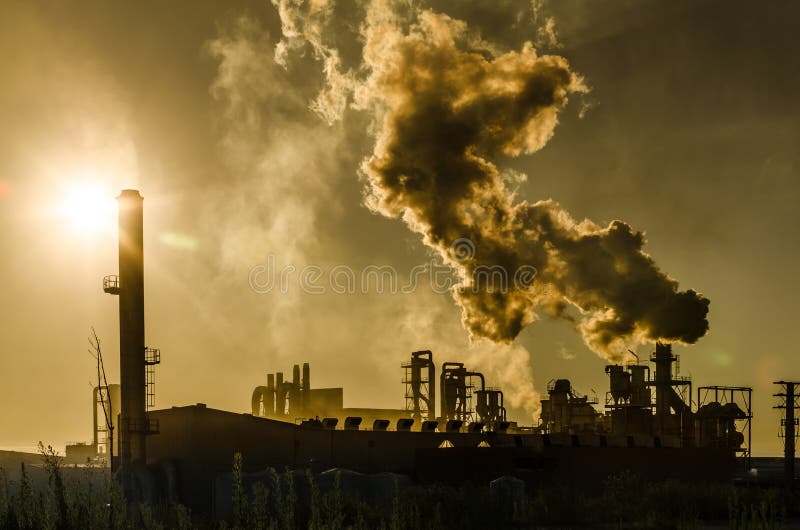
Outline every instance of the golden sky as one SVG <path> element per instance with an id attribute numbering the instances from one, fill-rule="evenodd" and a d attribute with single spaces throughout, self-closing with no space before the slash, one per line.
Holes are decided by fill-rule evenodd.
<path id="1" fill-rule="evenodd" d="M 402 407 L 401 364 L 414 349 L 433 349 L 435 361 L 466 361 L 511 396 L 511 417 L 529 423 L 549 379 L 567 377 L 583 392 L 606 392 L 605 359 L 590 349 L 572 322 L 538 311 L 540 320 L 525 326 L 510 345 L 469 340 L 461 317 L 483 303 L 444 295 L 426 283 L 408 293 L 303 293 L 293 276 L 286 291 L 258 292 L 251 287 L 252 271 L 274 258 L 278 267 L 391 266 L 407 281 L 414 267 L 440 258 L 448 244 L 420 208 L 404 221 L 388 217 L 417 202 L 386 202 L 390 187 L 369 188 L 398 165 L 361 163 L 377 153 L 376 137 L 391 145 L 400 129 L 382 128 L 373 109 L 431 92 L 394 82 L 387 53 L 421 46 L 461 27 L 434 16 L 412 39 L 373 34 L 374 55 L 363 60 L 359 29 L 368 1 L 307 14 L 306 33 L 322 27 L 317 49 L 288 25 L 293 15 L 266 1 L 212 2 L 5 2 L 0 9 L 0 290 L 1 296 L 0 447 L 90 439 L 93 363 L 85 340 L 94 325 L 104 347 L 112 380 L 117 372 L 117 300 L 102 293 L 102 276 L 117 272 L 113 197 L 124 187 L 140 188 L 145 198 L 146 342 L 163 350 L 156 386 L 158 407 L 202 402 L 225 410 L 247 411 L 252 388 L 264 383 L 266 371 L 291 371 L 291 364 L 310 361 L 313 386 L 345 386 L 345 406 Z M 499 140 L 492 161 L 502 175 L 503 193 L 480 196 L 498 199 L 515 190 L 515 201 L 555 200 L 578 223 L 587 217 L 600 229 L 617 219 L 646 234 L 644 249 L 664 273 L 709 299 L 709 333 L 692 346 L 677 346 L 683 372 L 697 384 L 754 386 L 754 453 L 779 452 L 772 380 L 800 378 L 792 337 L 797 294 L 799 113 L 800 69 L 793 26 L 799 7 L 789 2 L 760 7 L 742 2 L 536 2 L 435 0 L 423 5 L 465 23 L 464 39 L 482 53 L 505 57 L 504 69 L 474 93 L 454 78 L 451 92 L 467 107 L 488 90 L 503 94 L 524 81 L 506 74 L 532 57 L 522 43 L 564 59 L 551 64 L 581 78 L 582 87 L 564 80 L 565 97 L 551 123 L 541 118 L 535 143 Z M 414 51 L 419 83 L 432 71 L 424 61 L 454 56 L 437 40 L 437 48 Z M 474 55 L 458 73 L 484 71 Z M 385 76 L 361 76 L 362 59 L 367 66 Z M 356 83 L 363 91 L 340 99 Z"/>

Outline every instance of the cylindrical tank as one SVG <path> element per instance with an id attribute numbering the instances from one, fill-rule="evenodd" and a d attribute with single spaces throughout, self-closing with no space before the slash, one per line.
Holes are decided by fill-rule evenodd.
<path id="1" fill-rule="evenodd" d="M 611 365 L 606 367 L 606 371 L 609 376 L 610 392 L 613 400 L 616 403 L 629 400 L 631 396 L 631 374 L 625 370 L 621 365 Z"/>
<path id="2" fill-rule="evenodd" d="M 631 382 L 632 386 L 640 386 L 645 384 L 645 374 L 649 367 L 642 365 L 632 365 L 627 368 L 631 374 Z"/>
<path id="3" fill-rule="evenodd" d="M 743 433 L 734 430 L 729 432 L 727 437 L 728 447 L 738 448 L 742 446 L 744 442 L 744 437 Z"/>
<path id="4" fill-rule="evenodd" d="M 117 424 L 117 418 L 120 413 L 121 399 L 121 389 L 119 384 L 111 384 L 106 387 L 94 387 L 93 392 L 94 412 L 93 416 L 94 424 L 94 433 L 93 440 L 98 452 L 102 454 L 107 458 L 112 454 L 117 455 L 118 447 L 117 443 L 119 431 Z M 105 431 L 106 439 L 100 440 L 98 435 L 101 431 Z M 111 437 L 112 433 L 108 429 L 107 421 L 110 422 L 113 429 L 113 441 Z M 113 448 L 110 446 L 113 442 Z"/>
<path id="5" fill-rule="evenodd" d="M 447 378 L 445 381 L 443 390 L 445 391 L 445 413 L 442 415 L 448 418 L 454 418 L 456 413 L 457 400 L 458 396 L 458 381 L 454 378 Z"/>
<path id="6" fill-rule="evenodd" d="M 642 365 L 633 365 L 628 367 L 631 374 L 631 394 L 630 401 L 631 405 L 643 407 L 650 407 L 652 399 L 651 389 L 648 385 L 646 375 L 649 371 L 649 367 Z"/>
<path id="7" fill-rule="evenodd" d="M 94 387 L 93 392 L 93 424 L 94 426 L 93 443 L 96 451 L 97 450 L 98 444 L 98 432 L 99 428 L 98 419 L 98 405 L 100 393 L 99 387 Z"/>
<path id="8" fill-rule="evenodd" d="M 310 367 L 309 363 L 303 363 L 302 385 L 304 392 L 308 392 L 310 389 Z"/>
<path id="9" fill-rule="evenodd" d="M 119 438 L 118 419 L 121 409 L 121 385 L 117 384 L 108 384 L 108 390 L 110 402 L 109 410 L 108 410 L 110 419 L 114 428 L 113 437 L 107 444 L 107 454 L 117 455 L 119 450 Z"/>
<path id="10" fill-rule="evenodd" d="M 488 404 L 489 416 L 492 420 L 496 420 L 501 418 L 499 398 L 501 392 L 496 390 L 488 391 Z"/>
<path id="11" fill-rule="evenodd" d="M 293 374 L 292 383 L 289 392 L 289 415 L 298 415 L 302 414 L 302 407 L 300 402 L 301 391 L 300 366 L 296 364 L 293 367 Z"/>
<path id="12" fill-rule="evenodd" d="M 540 406 L 541 410 L 540 415 L 540 419 L 542 424 L 549 428 L 549 425 L 552 420 L 551 404 L 549 399 L 540 399 Z"/>
<path id="13" fill-rule="evenodd" d="M 474 394 L 476 399 L 475 410 L 479 417 L 483 421 L 488 421 L 491 416 L 491 411 L 489 403 L 489 391 L 483 390 L 477 390 Z"/>
<path id="14" fill-rule="evenodd" d="M 452 378 L 453 373 L 457 370 L 463 370 L 463 363 L 446 362 L 441 365 L 440 384 L 440 413 L 442 417 L 448 418 L 452 418 L 456 407 L 456 390 L 457 386 L 447 382 Z"/>
<path id="15" fill-rule="evenodd" d="M 276 415 L 285 415 L 285 394 L 284 387 L 283 372 L 278 372 L 274 375 L 276 376 L 275 389 L 276 387 L 275 396 L 275 402 L 274 407 Z"/>

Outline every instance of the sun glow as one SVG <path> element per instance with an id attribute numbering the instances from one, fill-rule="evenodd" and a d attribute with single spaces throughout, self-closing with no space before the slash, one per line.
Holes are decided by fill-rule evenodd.
<path id="1" fill-rule="evenodd" d="M 113 230 L 115 223 L 116 206 L 113 194 L 104 186 L 95 182 L 82 182 L 69 185 L 64 191 L 59 210 L 60 217 L 74 230 L 82 234 L 94 234 L 107 232 Z"/>

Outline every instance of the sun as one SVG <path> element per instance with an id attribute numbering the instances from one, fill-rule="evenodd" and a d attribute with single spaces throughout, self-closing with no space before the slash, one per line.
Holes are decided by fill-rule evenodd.
<path id="1" fill-rule="evenodd" d="M 115 223 L 116 206 L 113 194 L 101 184 L 96 182 L 78 182 L 65 186 L 59 210 L 60 216 L 74 230 L 82 234 L 94 234 L 107 232 L 114 229 Z"/>

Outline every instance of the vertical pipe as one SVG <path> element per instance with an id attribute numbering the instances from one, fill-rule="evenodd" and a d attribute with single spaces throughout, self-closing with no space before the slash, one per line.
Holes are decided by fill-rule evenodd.
<path id="1" fill-rule="evenodd" d="M 310 391 L 310 366 L 307 362 L 303 364 L 302 373 L 302 383 L 304 391 Z"/>
<path id="2" fill-rule="evenodd" d="M 785 414 L 785 444 L 784 448 L 785 452 L 785 480 L 790 488 L 794 485 L 795 471 L 795 382 L 786 382 L 786 396 L 785 401 L 786 405 Z"/>
<path id="3" fill-rule="evenodd" d="M 120 454 L 124 481 L 131 485 L 125 478 L 135 465 L 144 465 L 146 461 L 145 435 L 147 426 L 144 352 L 145 346 L 144 311 L 143 242 L 143 198 L 137 190 L 122 190 L 118 198 L 119 224 L 119 274 L 120 280 L 119 301 L 120 349 L 121 410 L 120 436 L 123 441 Z"/>
<path id="4" fill-rule="evenodd" d="M 276 399 L 275 376 L 274 374 L 268 374 L 267 379 L 267 395 L 265 399 L 264 405 L 265 413 L 268 417 L 274 415 L 276 411 Z"/>
<path id="5" fill-rule="evenodd" d="M 436 390 L 435 367 L 432 356 L 432 352 L 430 352 L 428 363 L 429 398 L 430 402 L 429 404 L 428 419 L 432 421 L 436 419 Z"/>
<path id="6" fill-rule="evenodd" d="M 305 416 L 309 414 L 310 404 L 310 366 L 307 362 L 303 364 L 302 371 L 302 394 L 301 401 L 303 410 L 302 415 Z"/>
<path id="7" fill-rule="evenodd" d="M 440 416 L 445 419 L 449 418 L 447 411 L 446 395 L 447 393 L 446 385 L 447 363 L 443 363 L 440 378 L 440 386 L 439 390 L 440 394 Z"/>
<path id="8" fill-rule="evenodd" d="M 275 413 L 278 415 L 284 415 L 285 411 L 285 391 L 283 381 L 283 372 L 277 372 L 276 374 Z"/>
<path id="9" fill-rule="evenodd" d="M 413 400 L 413 418 L 419 422 L 420 417 L 422 396 L 421 395 L 421 371 L 422 367 L 425 363 L 421 357 L 419 352 L 412 353 L 411 370 L 411 388 Z"/>
<path id="10" fill-rule="evenodd" d="M 264 397 L 264 413 L 267 417 L 271 417 L 275 415 L 275 374 L 267 374 L 267 393 Z"/>
<path id="11" fill-rule="evenodd" d="M 293 373 L 291 389 L 289 395 L 290 395 L 289 404 L 289 413 L 296 416 L 301 414 L 300 409 L 299 397 L 301 388 L 300 371 L 300 366 L 296 364 L 293 367 Z"/>

